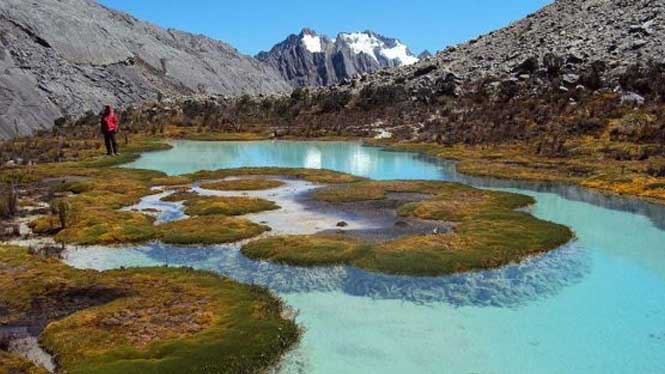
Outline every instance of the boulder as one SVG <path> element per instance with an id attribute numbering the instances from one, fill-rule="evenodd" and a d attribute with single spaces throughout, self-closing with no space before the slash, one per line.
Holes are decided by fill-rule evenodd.
<path id="1" fill-rule="evenodd" d="M 631 92 L 628 92 L 621 96 L 621 104 L 624 105 L 641 106 L 645 104 L 645 98 L 635 93 Z"/>

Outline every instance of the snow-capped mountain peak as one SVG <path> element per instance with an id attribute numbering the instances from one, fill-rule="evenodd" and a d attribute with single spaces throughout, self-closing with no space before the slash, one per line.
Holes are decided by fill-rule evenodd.
<path id="1" fill-rule="evenodd" d="M 268 64 L 274 68 L 288 81 L 294 86 L 299 87 L 307 86 L 330 85 L 384 68 L 413 64 L 419 59 L 409 51 L 408 47 L 397 39 L 387 38 L 370 31 L 341 33 L 333 40 L 323 35 L 317 34 L 313 29 L 305 28 L 298 34 L 292 34 L 285 40 L 274 46 L 270 51 L 259 53 L 256 57 L 261 61 Z"/>
<path id="2" fill-rule="evenodd" d="M 410 52 L 407 46 L 403 44 L 397 39 L 388 39 L 369 31 L 364 32 L 344 33 L 339 34 L 338 39 L 346 43 L 355 54 L 363 53 L 371 57 L 379 63 L 381 56 L 389 60 L 398 60 L 401 65 L 409 65 L 418 62 L 419 59 Z"/>

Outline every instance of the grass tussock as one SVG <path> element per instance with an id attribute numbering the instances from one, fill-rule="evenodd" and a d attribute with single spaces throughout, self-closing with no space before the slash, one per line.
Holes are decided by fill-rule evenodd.
<path id="1" fill-rule="evenodd" d="M 157 231 L 154 225 L 154 218 L 148 216 L 137 212 L 129 212 L 101 209 L 87 209 L 84 213 L 56 235 L 55 239 L 60 242 L 71 244 L 86 245 L 120 244 L 129 243 L 138 243 L 150 241 L 157 237 Z"/>
<path id="2" fill-rule="evenodd" d="M 204 217 L 196 217 L 184 220 L 167 223 L 159 226 L 159 239 L 165 243 L 186 245 L 197 244 L 215 244 L 230 243 L 255 237 L 271 229 L 268 226 L 256 224 L 248 220 L 239 218 L 220 216 L 206 216 Z"/>
<path id="3" fill-rule="evenodd" d="M 284 186 L 285 183 L 277 180 L 261 178 L 254 178 L 252 179 L 241 179 L 229 180 L 207 183 L 201 185 L 202 189 L 225 191 L 250 191 L 269 190 Z"/>
<path id="4" fill-rule="evenodd" d="M 174 186 L 187 185 L 193 182 L 190 177 L 184 176 L 168 176 L 164 177 L 156 177 L 151 179 L 150 184 L 153 186 Z"/>
<path id="5" fill-rule="evenodd" d="M 298 236 L 272 237 L 248 243 L 242 250 L 243 254 L 250 258 L 264 260 L 279 263 L 306 266 L 313 266 L 343 264 L 347 264 L 356 260 L 366 254 L 370 246 L 358 240 L 342 236 L 329 236 Z"/>
<path id="6" fill-rule="evenodd" d="M 319 190 L 314 193 L 313 198 L 317 200 L 333 203 L 338 203 L 362 201 L 377 200 L 381 200 L 386 198 L 386 192 L 383 188 L 377 187 L 370 183 L 362 184 L 358 183 L 353 185 L 342 188 L 326 188 Z"/>
<path id="7" fill-rule="evenodd" d="M 265 289 L 240 284 L 211 273 L 182 269 L 154 268 L 97 272 L 73 269 L 56 261 L 29 255 L 26 249 L 15 247 L 0 247 L 0 299 L 5 312 L 0 317 L 0 322 L 8 324 L 34 319 L 45 319 L 51 322 L 40 337 L 41 344 L 57 358 L 60 371 L 70 373 L 181 373 L 186 372 L 245 373 L 262 372 L 276 363 L 284 352 L 298 340 L 300 331 L 293 321 L 282 318 L 283 304 Z M 23 361 L 0 351 L 0 372 L 36 374 L 44 373 Z"/>
<path id="8" fill-rule="evenodd" d="M 161 201 L 166 202 L 182 202 L 184 201 L 196 199 L 200 197 L 198 193 L 187 190 L 188 191 L 179 191 L 164 197 L 160 199 Z"/>
<path id="9" fill-rule="evenodd" d="M 451 233 L 429 235 L 407 236 L 379 244 L 365 243 L 345 237 L 293 236 L 261 239 L 248 244 L 241 250 L 249 257 L 303 266 L 314 265 L 350 264 L 367 270 L 387 273 L 426 276 L 433 276 L 473 270 L 493 268 L 521 260 L 529 256 L 554 249 L 568 242 L 574 234 L 567 227 L 538 219 L 527 213 L 514 210 L 535 203 L 531 197 L 516 194 L 481 190 L 455 183 L 416 181 L 398 181 L 354 183 L 352 188 L 345 186 L 331 187 L 318 192 L 314 198 L 330 202 L 340 203 L 381 198 L 391 192 L 405 192 L 427 194 L 432 196 L 419 202 L 404 204 L 397 209 L 400 216 L 454 223 L 454 229 Z"/>
<path id="10" fill-rule="evenodd" d="M 199 196 L 185 202 L 185 214 L 192 216 L 209 216 L 213 215 L 234 216 L 246 215 L 247 214 L 279 209 L 280 207 L 273 202 L 263 199 L 250 197 L 228 196 Z"/>

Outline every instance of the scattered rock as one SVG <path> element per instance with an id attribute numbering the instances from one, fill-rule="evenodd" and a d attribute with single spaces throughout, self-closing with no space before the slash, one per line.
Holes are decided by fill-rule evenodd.
<path id="1" fill-rule="evenodd" d="M 575 74 L 566 74 L 562 77 L 562 81 L 567 84 L 572 85 L 576 84 L 579 81 L 580 77 L 579 75 Z"/>
<path id="2" fill-rule="evenodd" d="M 628 92 L 621 97 L 621 104 L 626 105 L 640 106 L 644 105 L 645 101 L 645 98 L 637 94 L 632 92 Z"/>

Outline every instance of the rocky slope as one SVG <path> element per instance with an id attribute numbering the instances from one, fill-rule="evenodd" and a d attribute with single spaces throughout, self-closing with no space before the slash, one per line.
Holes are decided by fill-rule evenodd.
<path id="1" fill-rule="evenodd" d="M 110 103 L 120 106 L 156 97 L 161 91 L 164 95 L 191 94 L 216 94 L 233 95 L 289 92 L 290 87 L 274 70 L 250 57 L 242 55 L 229 45 L 206 37 L 173 30 L 166 30 L 139 20 L 127 14 L 108 9 L 92 0 L 42 0 L 38 2 L 21 0 L 0 0 L 0 139 L 28 133 L 35 129 L 52 126 L 55 119 L 67 115 L 78 115 L 89 110 L 98 110 L 103 104 Z"/>
<path id="2" fill-rule="evenodd" d="M 507 27 L 442 51 L 432 58 L 423 60 L 418 63 L 370 77 L 366 82 L 403 84 L 413 92 L 424 89 L 428 89 L 447 81 L 473 80 L 485 77 L 491 79 L 524 79 L 552 68 L 567 74 L 564 83 L 575 85 L 579 79 L 578 72 L 588 68 L 595 63 L 608 78 L 616 78 L 635 62 L 663 61 L 665 54 L 665 3 L 661 0 L 557 0 L 552 4 Z"/>
<path id="3" fill-rule="evenodd" d="M 333 40 L 310 29 L 305 29 L 299 34 L 293 34 L 267 52 L 260 52 L 256 58 L 270 65 L 280 72 L 283 77 L 295 87 L 316 86 L 325 86 L 335 84 L 361 75 L 365 73 L 374 72 L 383 68 L 407 65 L 417 62 L 418 58 L 409 51 L 408 47 L 396 39 L 384 37 L 371 31 L 352 33 L 341 33 Z"/>

